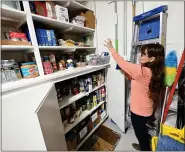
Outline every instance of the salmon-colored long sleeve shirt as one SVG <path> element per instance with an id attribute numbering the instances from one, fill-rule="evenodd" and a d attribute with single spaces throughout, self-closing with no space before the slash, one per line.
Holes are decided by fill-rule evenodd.
<path id="1" fill-rule="evenodd" d="M 114 48 L 113 47 L 110 51 L 113 57 L 121 69 L 123 70 L 131 76 L 131 90 L 130 103 L 130 107 L 132 112 L 138 115 L 148 117 L 146 116 L 151 116 L 153 112 L 153 101 L 149 98 L 148 93 L 149 89 L 149 85 L 152 74 L 151 70 L 150 69 L 146 67 L 142 67 L 142 66 L 138 64 L 134 64 L 126 61 L 116 52 Z"/>

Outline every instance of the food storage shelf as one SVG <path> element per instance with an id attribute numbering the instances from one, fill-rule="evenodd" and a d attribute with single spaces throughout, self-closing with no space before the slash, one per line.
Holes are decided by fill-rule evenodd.
<path id="1" fill-rule="evenodd" d="M 59 104 L 60 109 L 64 108 L 65 107 L 70 104 L 71 104 L 76 101 L 84 97 L 89 95 L 91 93 L 99 89 L 104 86 L 105 86 L 105 83 L 99 86 L 94 88 L 92 91 L 88 92 L 83 92 L 76 95 L 73 95 L 67 96 L 60 101 Z"/>
<path id="2" fill-rule="evenodd" d="M 88 116 L 92 113 L 94 112 L 92 111 L 94 111 L 104 103 L 106 102 L 104 101 L 101 102 L 96 106 L 91 109 L 92 110 L 87 110 L 83 112 L 82 113 L 80 117 L 75 119 L 75 122 L 71 124 L 68 123 L 64 128 L 65 132 L 65 134 L 70 130 L 73 128 Z"/>

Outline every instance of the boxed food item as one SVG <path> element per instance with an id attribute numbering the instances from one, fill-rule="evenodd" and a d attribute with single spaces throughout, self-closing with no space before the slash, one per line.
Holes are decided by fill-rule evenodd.
<path id="1" fill-rule="evenodd" d="M 27 38 L 25 33 L 17 32 L 11 32 L 10 30 L 9 34 L 9 38 L 14 41 L 19 41 L 28 42 Z"/>
<path id="2" fill-rule="evenodd" d="M 57 20 L 64 22 L 69 22 L 69 20 L 68 9 L 59 5 L 56 5 L 55 8 L 56 16 Z"/>
<path id="3" fill-rule="evenodd" d="M 35 5 L 36 13 L 39 15 L 47 17 L 47 11 L 46 6 L 46 2 L 43 2 L 35 1 Z"/>
<path id="4" fill-rule="evenodd" d="M 89 131 L 90 131 L 88 127 L 89 118 L 87 118 L 81 122 L 77 127 L 77 138 L 78 144 L 80 144 L 84 138 L 88 135 Z"/>
<path id="5" fill-rule="evenodd" d="M 46 4 L 47 17 L 51 18 L 56 19 L 55 5 L 55 3 L 51 1 L 47 1 Z"/>
<path id="6" fill-rule="evenodd" d="M 72 130 L 66 134 L 66 139 L 68 151 L 75 151 L 77 147 L 77 140 L 76 136 L 76 132 L 74 129 Z"/>
<path id="7" fill-rule="evenodd" d="M 21 70 L 22 74 L 24 78 L 33 78 L 38 76 L 39 74 L 37 65 L 33 62 L 30 62 L 26 63 L 22 63 Z"/>
<path id="8" fill-rule="evenodd" d="M 100 118 L 98 114 L 98 111 L 96 111 L 91 115 L 90 119 L 90 123 L 89 121 L 88 126 L 89 130 L 91 130 L 95 128 L 100 122 Z"/>

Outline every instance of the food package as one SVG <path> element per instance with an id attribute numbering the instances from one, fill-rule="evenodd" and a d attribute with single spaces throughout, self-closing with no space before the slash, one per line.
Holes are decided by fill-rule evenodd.
<path id="1" fill-rule="evenodd" d="M 64 22 L 69 22 L 69 20 L 68 9 L 64 7 L 57 5 L 55 7 L 56 16 L 57 20 Z"/>
<path id="2" fill-rule="evenodd" d="M 55 5 L 55 3 L 50 1 L 47 1 L 46 3 L 47 17 L 51 18 L 56 19 Z"/>
<path id="3" fill-rule="evenodd" d="M 22 63 L 21 70 L 22 74 L 24 78 L 33 78 L 38 76 L 39 74 L 37 65 L 33 62 L 30 62 L 26 63 Z"/>
<path id="4" fill-rule="evenodd" d="M 85 25 L 86 27 L 90 28 L 95 29 L 95 16 L 92 11 L 88 11 L 84 14 L 81 13 L 81 15 L 85 17 L 86 18 Z"/>
<path id="5" fill-rule="evenodd" d="M 76 25 L 83 26 L 84 26 L 84 23 L 86 19 L 84 16 L 76 16 L 76 17 L 72 19 L 72 23 Z"/>
<path id="6" fill-rule="evenodd" d="M 46 2 L 41 2 L 35 1 L 35 5 L 36 13 L 39 15 L 47 17 L 47 11 L 46 6 Z"/>
<path id="7" fill-rule="evenodd" d="M 9 34 L 9 38 L 14 41 L 19 41 L 28 42 L 27 38 L 25 33 L 15 32 L 11 32 L 10 30 Z"/>

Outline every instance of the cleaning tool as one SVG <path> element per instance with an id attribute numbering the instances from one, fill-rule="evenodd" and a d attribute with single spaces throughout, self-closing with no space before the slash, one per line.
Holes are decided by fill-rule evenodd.
<path id="1" fill-rule="evenodd" d="M 172 51 L 166 56 L 165 63 L 165 82 L 166 86 L 170 87 L 170 85 L 171 87 L 175 79 L 177 67 L 177 56 L 175 51 L 174 50 Z"/>
<path id="2" fill-rule="evenodd" d="M 177 112 L 177 119 L 176 124 L 178 129 L 184 128 L 182 127 L 185 126 L 185 98 L 184 94 L 185 88 L 185 61 L 183 67 L 179 80 L 178 85 L 178 97 Z"/>
<path id="3" fill-rule="evenodd" d="M 158 150 L 162 151 L 169 150 L 177 151 L 178 150 L 185 151 L 185 127 L 184 125 L 182 129 L 178 129 L 164 124 L 165 121 L 167 116 L 170 105 L 172 101 L 175 90 L 183 68 L 183 66 L 185 59 L 185 50 L 184 50 L 177 70 L 173 85 L 167 90 L 171 90 L 169 92 L 168 99 L 165 105 L 165 101 L 163 107 L 165 107 L 162 114 L 160 129 L 160 133 L 159 137 L 154 136 L 152 139 L 152 149 L 153 151 Z"/>

